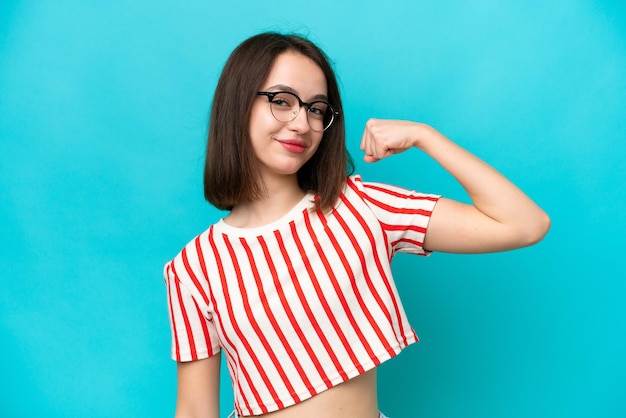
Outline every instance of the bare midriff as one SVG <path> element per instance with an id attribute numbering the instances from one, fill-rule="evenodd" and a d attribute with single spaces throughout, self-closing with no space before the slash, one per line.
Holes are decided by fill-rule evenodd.
<path id="1" fill-rule="evenodd" d="M 365 373 L 324 391 L 304 401 L 284 409 L 259 416 L 265 418 L 317 418 L 321 417 L 328 418 L 379 418 L 377 397 L 376 374 L 376 368 Z"/>

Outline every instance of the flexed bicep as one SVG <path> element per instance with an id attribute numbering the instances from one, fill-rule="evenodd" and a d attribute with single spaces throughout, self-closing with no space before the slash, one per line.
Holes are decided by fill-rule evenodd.
<path id="1" fill-rule="evenodd" d="M 424 241 L 424 249 L 430 251 L 454 253 L 484 253 L 505 251 L 535 244 L 541 237 L 529 230 L 527 234 L 516 224 L 503 223 L 481 212 L 476 206 L 441 197 L 433 210 Z"/>

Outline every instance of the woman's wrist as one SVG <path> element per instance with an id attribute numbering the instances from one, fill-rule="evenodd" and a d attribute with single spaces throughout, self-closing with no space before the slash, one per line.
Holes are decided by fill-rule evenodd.
<path id="1" fill-rule="evenodd" d="M 437 142 L 445 138 L 441 133 L 431 126 L 427 124 L 419 122 L 415 122 L 415 130 L 413 136 L 413 146 L 423 151 L 426 151 L 433 145 Z"/>

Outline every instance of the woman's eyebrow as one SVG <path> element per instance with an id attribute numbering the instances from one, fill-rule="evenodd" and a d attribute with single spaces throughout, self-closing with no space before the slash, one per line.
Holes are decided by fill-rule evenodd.
<path id="1" fill-rule="evenodd" d="M 316 94 L 309 100 L 312 101 L 319 100 L 328 101 L 328 99 L 327 95 L 323 94 Z"/>
<path id="2" fill-rule="evenodd" d="M 296 90 L 286 85 L 278 84 L 267 88 L 268 91 L 283 91 L 290 92 L 296 94 L 297 94 Z"/>
<path id="3" fill-rule="evenodd" d="M 289 86 L 281 84 L 278 84 L 267 88 L 268 91 L 282 91 L 289 92 L 295 94 L 299 96 L 299 93 L 293 88 Z M 328 99 L 327 95 L 323 94 L 317 94 L 310 98 L 311 101 L 319 100 L 323 100 L 327 101 Z"/>

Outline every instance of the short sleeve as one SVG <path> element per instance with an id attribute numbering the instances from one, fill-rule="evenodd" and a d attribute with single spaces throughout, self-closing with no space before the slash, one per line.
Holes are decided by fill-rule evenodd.
<path id="1" fill-rule="evenodd" d="M 441 195 L 422 193 L 387 184 L 370 182 L 363 182 L 359 176 L 355 176 L 352 180 L 361 196 L 374 213 L 387 237 L 388 243 L 393 253 L 400 252 L 421 255 L 431 254 L 422 247 L 433 210 Z"/>
<path id="2" fill-rule="evenodd" d="M 171 357 L 179 362 L 193 361 L 213 356 L 220 351 L 220 347 L 216 328 L 213 319 L 208 313 L 206 307 L 199 303 L 193 292 L 182 282 L 178 275 L 176 259 L 164 265 L 164 278 L 167 290 L 167 298 L 172 338 L 171 351 Z"/>

